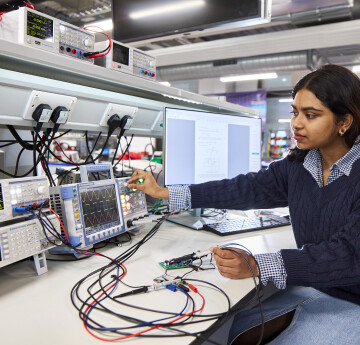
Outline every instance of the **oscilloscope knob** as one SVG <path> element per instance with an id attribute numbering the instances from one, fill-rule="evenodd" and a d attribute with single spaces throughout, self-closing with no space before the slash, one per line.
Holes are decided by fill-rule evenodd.
<path id="1" fill-rule="evenodd" d="M 91 42 L 89 38 L 87 36 L 83 41 L 84 46 L 87 48 L 89 48 L 91 46 Z"/>
<path id="2" fill-rule="evenodd" d="M 37 193 L 40 194 L 40 195 L 45 193 L 46 189 L 44 186 L 39 186 L 37 189 Z"/>

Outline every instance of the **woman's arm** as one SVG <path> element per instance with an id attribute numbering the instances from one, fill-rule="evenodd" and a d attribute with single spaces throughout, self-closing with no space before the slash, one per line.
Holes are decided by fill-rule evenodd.
<path id="1" fill-rule="evenodd" d="M 245 175 L 239 175 L 232 179 L 226 179 L 218 181 L 214 181 L 190 186 L 191 198 L 191 204 L 193 208 L 208 208 L 231 209 L 238 209 L 242 210 L 268 208 L 283 207 L 288 206 L 288 175 L 296 173 L 298 163 L 286 161 L 286 159 L 271 163 L 267 170 L 254 173 L 249 173 Z"/>
<path id="2" fill-rule="evenodd" d="M 160 199 L 169 200 L 169 192 L 168 188 L 160 187 L 155 180 L 153 176 L 150 172 L 146 172 L 141 170 L 136 170 L 128 181 L 128 188 L 132 189 L 136 189 L 144 192 L 152 197 Z"/>

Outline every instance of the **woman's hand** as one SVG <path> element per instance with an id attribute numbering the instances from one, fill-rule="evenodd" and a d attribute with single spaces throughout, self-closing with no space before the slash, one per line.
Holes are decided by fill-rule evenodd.
<path id="1" fill-rule="evenodd" d="M 233 279 L 239 279 L 252 277 L 251 272 L 247 264 L 242 257 L 244 257 L 248 261 L 251 268 L 255 276 L 259 276 L 259 274 L 256 263 L 255 259 L 242 250 L 233 248 L 230 250 L 222 249 L 221 246 L 209 248 L 213 252 L 215 261 L 220 274 L 225 277 Z M 234 253 L 233 250 L 241 254 L 241 255 Z"/>
<path id="2" fill-rule="evenodd" d="M 150 172 L 146 172 L 141 170 L 136 170 L 128 181 L 128 188 L 132 189 L 136 189 L 144 192 L 152 197 L 160 199 L 169 200 L 169 192 L 167 188 L 160 187 L 156 182 L 153 176 Z"/>

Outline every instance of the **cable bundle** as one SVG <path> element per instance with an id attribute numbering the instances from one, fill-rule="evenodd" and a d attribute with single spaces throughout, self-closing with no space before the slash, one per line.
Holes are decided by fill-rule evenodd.
<path id="1" fill-rule="evenodd" d="M 128 339 L 136 336 L 156 338 L 163 337 L 193 336 L 204 339 L 197 333 L 188 332 L 183 326 L 215 320 L 227 315 L 230 309 L 230 301 L 224 291 L 210 283 L 198 280 L 190 279 L 184 280 L 179 278 L 167 283 L 164 289 L 169 290 L 175 293 L 174 298 L 183 300 L 183 306 L 180 310 L 172 312 L 147 308 L 143 306 L 132 305 L 126 302 L 126 298 L 121 297 L 117 293 L 120 283 L 139 292 L 146 292 L 145 286 L 129 286 L 123 281 L 127 273 L 127 269 L 124 265 L 125 261 L 134 255 L 141 246 L 154 236 L 161 224 L 170 215 L 166 215 L 146 234 L 144 238 L 114 259 L 104 256 L 109 260 L 108 264 L 90 273 L 77 282 L 71 292 L 71 300 L 74 306 L 78 310 L 80 318 L 86 330 L 95 338 L 105 341 L 112 341 Z M 205 304 L 205 297 L 191 282 L 197 282 L 208 285 L 213 289 L 217 289 L 227 299 L 227 312 L 208 315 L 199 314 L 203 311 Z M 124 313 L 126 308 L 140 310 L 145 314 L 157 313 L 153 320 L 144 320 Z M 159 333 L 153 331 L 165 328 L 167 331 Z M 132 293 L 124 293 L 123 297 Z M 149 292 L 149 298 L 154 297 Z M 181 280 L 181 284 L 177 283 Z"/>

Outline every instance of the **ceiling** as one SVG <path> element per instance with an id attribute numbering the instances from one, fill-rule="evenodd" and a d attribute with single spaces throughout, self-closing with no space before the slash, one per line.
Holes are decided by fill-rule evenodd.
<path id="1" fill-rule="evenodd" d="M 258 71 L 291 71 L 311 69 L 328 62 L 346 65 L 360 64 L 360 43 L 356 34 L 360 29 L 360 0 L 272 0 L 272 17 L 270 23 L 253 26 L 241 27 L 225 32 L 200 32 L 178 35 L 177 37 L 163 38 L 131 43 L 131 45 L 147 51 L 157 57 L 158 79 L 170 81 L 216 77 Z M 96 21 L 111 18 L 111 0 L 33 0 L 31 2 L 37 10 L 76 25 L 81 26 Z M 23 5 L 23 1 L 0 0 L 0 11 L 9 11 Z"/>

